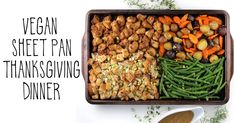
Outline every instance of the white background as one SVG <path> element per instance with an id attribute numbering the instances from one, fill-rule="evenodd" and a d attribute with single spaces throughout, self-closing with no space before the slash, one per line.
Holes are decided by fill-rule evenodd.
<path id="1" fill-rule="evenodd" d="M 84 30 L 86 12 L 91 9 L 124 9 L 128 8 L 127 4 L 121 0 L 88 0 L 60 1 L 56 0 L 52 1 L 46 0 L 35 1 L 29 0 L 14 0 L 16 1 L 9 0 L 5 1 L 1 0 L 0 5 L 0 11 L 1 15 L 0 22 L 0 74 L 0 123 L 15 123 L 13 122 L 25 123 L 89 123 L 93 122 L 98 123 L 136 123 L 137 121 L 133 116 L 131 109 L 133 107 L 138 111 L 144 113 L 147 106 L 103 106 L 91 105 L 85 100 L 84 81 L 82 77 L 78 79 L 5 79 L 5 64 L 1 61 L 8 59 L 46 59 L 58 59 L 58 57 L 39 57 L 35 58 L 17 57 L 13 57 L 12 54 L 13 49 L 10 41 L 14 38 L 43 38 L 43 36 L 23 36 L 22 17 L 58 17 L 58 36 L 48 36 L 46 37 L 68 38 L 72 39 L 72 57 L 60 57 L 59 60 L 75 60 L 77 59 L 81 61 L 81 43 Z M 61 100 L 57 101 L 33 100 L 23 100 L 22 85 L 22 81 L 44 82 L 48 81 L 59 82 L 61 86 L 60 91 Z M 225 9 L 230 15 L 232 21 L 234 18 L 234 9 L 231 0 L 175 0 L 181 9 Z M 231 96 L 229 101 L 226 105 L 228 109 L 229 113 L 226 123 L 231 123 L 234 119 L 233 115 L 234 101 L 233 84 L 231 84 Z M 202 106 L 211 112 L 215 106 Z M 234 26 L 231 22 L 231 33 L 234 34 Z"/>

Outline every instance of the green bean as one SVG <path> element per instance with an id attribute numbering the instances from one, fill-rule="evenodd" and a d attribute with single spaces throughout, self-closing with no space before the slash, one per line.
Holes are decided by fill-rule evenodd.
<path id="1" fill-rule="evenodd" d="M 220 63 L 221 60 L 219 60 L 221 59 L 217 60 L 210 64 L 204 64 L 205 67 L 209 67 L 217 64 Z"/>
<path id="2" fill-rule="evenodd" d="M 217 77 L 215 76 L 211 76 L 205 79 L 203 80 L 210 82 L 211 82 Z"/>
<path id="3" fill-rule="evenodd" d="M 170 97 L 167 92 L 166 89 L 165 90 L 163 83 L 162 86 L 162 91 L 164 92 L 165 96 Z"/>
<path id="4" fill-rule="evenodd" d="M 170 97 L 178 99 L 182 98 L 170 92 L 167 93 L 171 96 Z"/>
<path id="5" fill-rule="evenodd" d="M 180 96 L 186 99 L 197 99 L 197 97 L 188 95 L 184 95 L 175 91 L 172 91 L 172 93 L 178 96 Z"/>
<path id="6" fill-rule="evenodd" d="M 202 74 L 207 71 L 203 70 L 199 72 L 194 76 L 198 78 L 202 75 L 200 74 Z"/>
<path id="7" fill-rule="evenodd" d="M 192 91 L 196 91 L 201 90 L 215 86 L 217 86 L 217 84 L 211 84 L 209 85 L 208 85 L 200 87 L 187 89 L 187 90 Z"/>
<path id="8" fill-rule="evenodd" d="M 183 69 L 173 68 L 169 68 L 175 72 L 181 73 L 182 74 L 186 74 L 195 73 L 201 71 L 200 67 L 199 69 L 193 69 L 193 68 L 188 71 L 187 69 Z"/>
<path id="9" fill-rule="evenodd" d="M 181 70 L 171 69 L 172 71 L 177 73 L 184 74 L 190 74 L 195 72 Z"/>
<path id="10" fill-rule="evenodd" d="M 193 95 L 201 94 L 208 93 L 208 91 L 200 91 L 194 92 L 185 90 L 178 87 L 172 85 L 174 88 L 180 91 L 190 94 L 195 94 Z"/>
<path id="11" fill-rule="evenodd" d="M 183 79 L 194 81 L 200 82 L 203 83 L 209 84 L 209 82 L 199 79 L 196 79 L 183 76 L 177 75 L 173 75 L 178 78 Z"/>
<path id="12" fill-rule="evenodd" d="M 193 76 L 194 78 L 196 74 L 194 73 L 191 74 L 186 77 L 192 77 Z"/>
<path id="13" fill-rule="evenodd" d="M 219 72 L 218 73 L 215 79 L 214 83 L 217 83 L 219 76 L 220 78 L 221 71 Z"/>
<path id="14" fill-rule="evenodd" d="M 213 90 L 205 94 L 198 96 L 198 98 L 202 98 L 210 95 L 215 94 L 215 90 Z"/>
<path id="15" fill-rule="evenodd" d="M 180 98 L 187 99 L 205 99 L 207 100 L 212 99 L 216 99 L 220 98 L 218 94 L 225 87 L 226 83 L 223 78 L 224 78 L 223 72 L 224 70 L 224 66 L 223 64 L 225 59 L 226 58 L 222 57 L 218 60 L 214 61 L 213 63 L 207 64 L 201 63 L 190 56 L 188 56 L 190 60 L 177 61 L 165 58 L 160 57 L 159 59 L 161 64 L 162 74 L 159 86 L 160 99 L 170 99 L 174 98 L 176 99 Z"/>
<path id="16" fill-rule="evenodd" d="M 160 96 L 160 99 L 170 99 L 171 97 L 164 96 Z"/>
<path id="17" fill-rule="evenodd" d="M 180 80 L 176 78 L 173 78 L 176 82 L 185 84 L 186 85 L 193 86 L 200 87 L 200 84 L 196 84 L 191 82 L 187 82 L 183 80 Z"/>
<path id="18" fill-rule="evenodd" d="M 190 65 L 194 63 L 195 62 L 192 62 L 188 60 L 184 60 L 183 64 L 185 64 L 189 66 Z M 200 68 L 204 68 L 204 66 L 200 64 L 196 64 L 196 66 Z"/>
<path id="19" fill-rule="evenodd" d="M 194 60 L 192 57 L 192 55 L 191 57 L 189 53 L 186 53 L 186 54 L 191 61 L 195 61 Z"/>
<path id="20" fill-rule="evenodd" d="M 204 79 L 210 76 L 214 75 L 220 71 L 224 69 L 221 67 L 217 69 L 212 73 L 208 75 L 204 76 L 201 78 L 199 79 Z"/>
<path id="21" fill-rule="evenodd" d="M 217 93 L 223 89 L 226 84 L 226 82 L 224 82 L 220 87 L 219 85 L 215 92 L 216 93 Z"/>
<path id="22" fill-rule="evenodd" d="M 179 86 L 178 84 L 174 82 L 166 76 L 164 75 L 163 77 L 167 80 L 172 84 Z"/>
<path id="23" fill-rule="evenodd" d="M 164 72 L 163 72 L 159 85 L 159 94 L 162 94 L 162 88 L 163 80 Z"/>
<path id="24" fill-rule="evenodd" d="M 197 59 L 193 64 L 186 69 L 187 71 L 195 66 L 196 66 L 199 61 Z"/>
<path id="25" fill-rule="evenodd" d="M 225 57 L 222 57 L 218 66 L 219 67 L 223 66 L 224 58 Z"/>
<path id="26" fill-rule="evenodd" d="M 207 96 L 203 98 L 200 99 L 206 99 L 208 101 L 210 99 L 220 99 L 220 97 L 218 96 Z"/>

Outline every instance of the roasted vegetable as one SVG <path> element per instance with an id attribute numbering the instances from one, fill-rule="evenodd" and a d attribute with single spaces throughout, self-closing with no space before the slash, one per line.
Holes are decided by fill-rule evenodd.
<path id="1" fill-rule="evenodd" d="M 173 46 L 172 47 L 174 51 L 178 52 L 183 50 L 182 46 L 180 45 L 182 44 L 177 43 L 173 43 Z"/>
<path id="2" fill-rule="evenodd" d="M 170 28 L 172 32 L 177 32 L 178 31 L 178 27 L 177 24 L 171 24 Z"/>
<path id="3" fill-rule="evenodd" d="M 217 30 L 219 28 L 219 24 L 217 22 L 213 21 L 209 23 L 210 29 L 215 30 Z"/>
<path id="4" fill-rule="evenodd" d="M 210 31 L 210 27 L 207 25 L 201 25 L 200 27 L 200 31 L 205 34 L 206 33 Z"/>
<path id="5" fill-rule="evenodd" d="M 193 56 L 195 59 L 200 61 L 202 58 L 202 52 L 200 51 L 198 51 L 194 53 Z"/>
<path id="6" fill-rule="evenodd" d="M 185 59 L 186 58 L 186 54 L 182 51 L 177 53 L 176 52 L 176 57 L 181 59 Z"/>
<path id="7" fill-rule="evenodd" d="M 164 44 L 164 48 L 167 50 L 172 50 L 172 43 L 171 42 L 167 42 Z"/>
<path id="8" fill-rule="evenodd" d="M 198 42 L 197 47 L 199 50 L 203 50 L 207 48 L 208 44 L 206 39 L 202 39 Z"/>
<path id="9" fill-rule="evenodd" d="M 166 57 L 172 59 L 174 59 L 176 57 L 176 53 L 174 51 L 168 50 L 170 51 L 166 51 L 165 56 Z"/>
<path id="10" fill-rule="evenodd" d="M 218 34 L 222 35 L 222 36 L 226 35 L 227 31 L 226 27 L 225 26 L 221 26 L 218 30 Z"/>
<path id="11" fill-rule="evenodd" d="M 217 60 L 219 59 L 217 55 L 211 55 L 209 61 L 212 63 Z"/>

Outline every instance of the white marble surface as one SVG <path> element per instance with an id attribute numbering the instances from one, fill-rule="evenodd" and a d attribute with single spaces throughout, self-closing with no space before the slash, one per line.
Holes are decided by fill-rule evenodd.
<path id="1" fill-rule="evenodd" d="M 84 81 L 82 77 L 78 79 L 28 79 L 25 81 L 48 81 L 59 82 L 61 86 L 61 100 L 57 101 L 48 101 L 22 100 L 22 82 L 26 79 L 5 79 L 5 70 L 2 70 L 6 66 L 2 63 L 0 65 L 1 70 L 0 75 L 0 123 L 12 123 L 16 122 L 31 123 L 89 123 L 95 122 L 96 123 L 137 123 L 137 120 L 133 116 L 131 108 L 135 108 L 139 113 L 145 113 L 147 105 L 127 106 L 129 105 L 121 106 L 115 106 L 107 105 L 103 106 L 97 105 L 91 105 L 85 100 Z M 0 58 L 1 62 L 5 59 L 19 59 L 21 58 L 16 58 L 11 55 L 12 50 L 11 43 L 11 39 L 15 37 L 24 37 L 23 33 L 21 20 L 23 17 L 38 16 L 46 17 L 47 16 L 53 16 L 58 18 L 58 35 L 53 37 L 57 37 L 72 38 L 72 56 L 67 58 L 47 57 L 39 57 L 36 59 L 63 59 L 72 60 L 77 59 L 81 61 L 81 40 L 84 32 L 85 16 L 86 12 L 91 9 L 126 9 L 128 8 L 127 4 L 122 1 L 124 0 L 80 0 L 68 1 L 70 0 L 62 1 L 56 0 L 52 1 L 46 0 L 35 1 L 29 0 L 14 0 L 16 1 L 9 0 L 7 1 L 0 1 L 0 11 L 1 15 L 0 24 L 0 34 L 1 39 Z M 230 15 L 232 21 L 234 18 L 234 10 L 230 0 L 175 0 L 181 9 L 222 9 L 227 11 Z M 229 102 L 226 105 L 230 114 L 224 123 L 231 123 L 234 119 L 233 115 L 234 101 L 232 88 L 234 89 L 233 84 L 231 84 L 231 94 Z M 203 106 L 209 113 L 213 112 L 215 106 Z M 234 35 L 234 26 L 231 22 L 231 31 Z M 179 107 L 185 107 L 183 106 L 173 106 L 174 108 Z M 161 107 L 166 108 L 166 105 Z"/>

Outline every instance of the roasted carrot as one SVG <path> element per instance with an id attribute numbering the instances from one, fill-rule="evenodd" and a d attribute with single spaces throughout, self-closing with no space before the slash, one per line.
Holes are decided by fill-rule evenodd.
<path id="1" fill-rule="evenodd" d="M 225 50 L 224 52 L 224 49 L 221 49 L 217 54 L 217 55 L 221 55 L 224 54 Z"/>
<path id="2" fill-rule="evenodd" d="M 199 25 L 203 25 L 203 23 L 202 19 L 198 19 Z"/>
<path id="3" fill-rule="evenodd" d="M 215 34 L 210 36 L 207 38 L 211 40 L 218 36 L 218 34 Z"/>
<path id="4" fill-rule="evenodd" d="M 160 43 L 159 50 L 159 56 L 163 57 L 162 56 L 164 55 L 165 51 L 164 47 L 164 43 Z"/>
<path id="5" fill-rule="evenodd" d="M 188 35 L 191 42 L 195 44 L 199 43 L 198 42 L 198 39 L 195 35 L 191 34 Z"/>
<path id="6" fill-rule="evenodd" d="M 185 51 L 191 53 L 193 53 L 197 50 L 194 48 L 186 48 L 186 46 L 183 47 Z"/>
<path id="7" fill-rule="evenodd" d="M 207 18 L 207 15 L 201 15 L 197 17 L 196 20 Z"/>
<path id="8" fill-rule="evenodd" d="M 213 47 L 208 49 L 207 47 L 206 49 L 202 51 L 203 55 L 204 60 L 205 59 L 208 59 L 208 55 L 209 56 L 220 50 L 220 47 L 216 45 Z"/>
<path id="9" fill-rule="evenodd" d="M 196 35 L 194 35 L 198 38 L 199 38 L 204 34 L 200 31 L 197 31 Z"/>
<path id="10" fill-rule="evenodd" d="M 174 22 L 178 24 L 180 23 L 180 18 L 178 16 L 174 16 L 173 19 Z"/>
<path id="11" fill-rule="evenodd" d="M 215 53 L 215 52 L 220 50 L 220 47 L 219 46 L 215 46 L 213 47 L 208 50 L 208 54 L 210 55 Z"/>
<path id="12" fill-rule="evenodd" d="M 209 20 L 217 22 L 219 25 L 222 25 L 222 20 L 216 17 L 212 16 L 208 16 L 208 18 Z"/>
<path id="13" fill-rule="evenodd" d="M 202 51 L 202 55 L 204 59 L 208 59 L 208 55 L 209 57 L 208 52 L 208 48 L 206 48 L 206 49 Z"/>
<path id="14" fill-rule="evenodd" d="M 223 47 L 223 37 L 221 36 L 219 36 L 219 43 L 221 50 Z"/>
<path id="15" fill-rule="evenodd" d="M 203 20 L 203 24 L 206 25 L 210 24 L 209 23 L 209 19 L 208 18 L 204 18 Z"/>
<path id="16" fill-rule="evenodd" d="M 183 22 L 179 23 L 179 27 L 182 28 L 183 28 L 191 21 L 181 21 Z"/>
<path id="17" fill-rule="evenodd" d="M 182 38 L 189 38 L 189 36 L 187 35 L 183 35 Z"/>
<path id="18" fill-rule="evenodd" d="M 188 16 L 188 14 L 186 14 L 181 18 L 181 22 L 183 22 L 187 20 Z"/>
<path id="19" fill-rule="evenodd" d="M 172 23 L 174 21 L 170 18 L 172 17 L 166 16 L 164 16 L 165 19 L 167 23 Z"/>
<path id="20" fill-rule="evenodd" d="M 166 24 L 168 24 L 165 18 L 163 17 L 159 17 L 158 19 L 161 23 Z"/>

